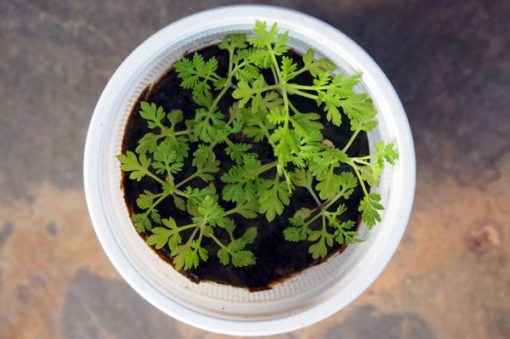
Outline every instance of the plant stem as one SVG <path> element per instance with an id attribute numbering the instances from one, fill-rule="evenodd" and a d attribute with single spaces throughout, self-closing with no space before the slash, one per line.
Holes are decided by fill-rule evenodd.
<path id="1" fill-rule="evenodd" d="M 294 111 L 294 113 L 299 114 L 300 114 L 302 113 L 298 110 L 297 109 L 292 103 L 293 102 L 289 101 L 289 105 L 292 111 Z"/>
<path id="2" fill-rule="evenodd" d="M 226 211 L 224 216 L 227 216 L 238 212 L 237 207 L 231 209 L 227 211 Z"/>
<path id="3" fill-rule="evenodd" d="M 201 243 L 203 236 L 203 229 L 201 228 L 199 228 L 200 230 L 199 236 L 197 240 L 199 247 L 201 244 Z"/>
<path id="4" fill-rule="evenodd" d="M 230 80 L 231 82 L 230 75 L 229 77 L 226 84 L 229 86 L 225 85 L 214 101 L 209 109 L 208 114 L 212 113 L 216 108 L 219 103 L 219 102 L 224 95 L 225 95 L 227 91 L 230 86 Z"/>
<path id="5" fill-rule="evenodd" d="M 233 64 L 233 58 L 234 48 L 230 49 L 229 50 L 229 62 L 228 73 L 229 75 L 232 74 Z"/>
<path id="6" fill-rule="evenodd" d="M 232 74 L 236 72 L 239 69 L 244 66 L 247 62 L 248 61 L 244 60 L 240 63 L 235 65 L 235 67 L 233 67 Z"/>
<path id="7" fill-rule="evenodd" d="M 361 185 L 363 191 L 366 196 L 370 195 L 369 194 L 366 188 L 364 181 L 361 176 L 361 175 L 357 166 L 354 162 L 350 161 L 347 163 L 353 168 L 358 179 Z"/>
<path id="8" fill-rule="evenodd" d="M 289 94 L 293 94 L 308 98 L 314 100 L 315 100 L 319 97 L 316 95 L 311 94 L 297 90 L 296 89 L 288 88 L 288 92 Z"/>
<path id="9" fill-rule="evenodd" d="M 273 67 L 272 65 L 271 70 L 274 80 L 275 84 L 279 84 L 279 80 L 276 72 L 274 66 Z"/>
<path id="10" fill-rule="evenodd" d="M 306 222 L 306 226 L 310 225 L 312 223 L 327 212 L 328 208 L 332 205 L 339 199 L 344 195 L 344 192 L 341 192 L 331 200 L 322 207 L 319 213 L 314 216 L 313 218 Z"/>
<path id="11" fill-rule="evenodd" d="M 211 75 L 217 80 L 221 79 L 221 77 L 216 73 L 212 73 Z"/>
<path id="12" fill-rule="evenodd" d="M 371 154 L 364 156 L 360 157 L 356 157 L 355 159 L 362 160 L 369 160 L 373 158 L 374 158 L 375 154 Z"/>
<path id="13" fill-rule="evenodd" d="M 222 89 L 218 95 L 213 102 L 210 108 L 209 109 L 208 114 L 212 113 L 216 108 L 218 104 L 221 99 L 225 94 L 230 87 L 231 85 L 232 76 L 233 58 L 233 50 L 229 50 L 229 65 L 228 76 L 226 81 Z"/>
<path id="14" fill-rule="evenodd" d="M 354 157 L 350 159 L 353 161 L 353 162 L 361 164 L 366 166 L 370 166 L 370 163 L 359 158 Z"/>
<path id="15" fill-rule="evenodd" d="M 172 135 L 174 136 L 185 135 L 189 133 L 190 132 L 187 128 L 186 130 L 174 132 Z"/>
<path id="16" fill-rule="evenodd" d="M 292 73 L 292 78 L 294 78 L 304 72 L 308 70 L 308 68 L 306 67 L 302 67 L 301 69 Z"/>
<path id="17" fill-rule="evenodd" d="M 228 146 L 232 147 L 234 145 L 233 143 L 227 136 L 223 135 L 222 134 L 222 138 Z"/>
<path id="18" fill-rule="evenodd" d="M 201 227 L 198 227 L 194 226 L 196 227 L 193 231 L 185 245 L 188 245 L 194 238 L 197 232 L 200 228 Z"/>
<path id="19" fill-rule="evenodd" d="M 192 223 L 194 224 L 190 224 L 182 226 L 178 226 L 177 228 L 177 232 L 180 233 L 182 231 L 196 227 L 197 227 L 198 224 L 196 223 Z"/>
<path id="20" fill-rule="evenodd" d="M 281 94 L 283 98 L 285 118 L 283 129 L 284 129 L 284 133 L 288 131 L 289 127 L 290 114 L 289 109 L 289 100 L 286 87 L 287 87 L 286 82 L 282 76 L 275 54 L 270 43 L 266 46 L 271 55 L 272 62 L 278 78 L 280 87 Z M 278 165 L 277 171 L 278 175 L 285 171 L 284 167 L 286 166 L 286 162 Z"/>
<path id="21" fill-rule="evenodd" d="M 357 129 L 352 135 L 348 142 L 344 147 L 342 150 L 342 152 L 346 152 L 352 144 L 355 139 L 361 130 Z"/>
<path id="22" fill-rule="evenodd" d="M 284 129 L 288 129 L 290 113 L 289 115 L 289 101 L 286 87 L 287 85 L 282 76 L 279 67 L 277 60 L 271 45 L 269 44 L 267 47 L 270 52 L 273 65 L 277 75 L 277 77 L 279 80 L 279 86 L 281 89 L 281 91 L 284 103 L 284 110 L 286 113 L 286 119 L 284 123 Z"/>
<path id="23" fill-rule="evenodd" d="M 259 167 L 259 169 L 253 173 L 252 174 L 252 178 L 256 178 L 257 177 L 261 174 L 277 166 L 278 162 L 279 161 L 273 161 L 275 162 L 268 163 Z"/>
<path id="24" fill-rule="evenodd" d="M 197 170 L 196 172 L 184 179 L 175 185 L 175 188 L 178 188 L 184 184 L 199 176 L 201 173 L 201 171 Z"/>
<path id="25" fill-rule="evenodd" d="M 311 195 L 317 204 L 318 207 L 320 208 L 322 205 L 321 201 L 319 199 L 311 186 L 305 186 L 308 191 Z"/>
<path id="26" fill-rule="evenodd" d="M 306 222 L 306 225 L 307 227 L 320 217 L 322 216 L 324 212 L 323 211 L 325 210 L 321 209 L 319 213 L 316 214 L 313 218 Z"/>
<path id="27" fill-rule="evenodd" d="M 147 210 L 144 214 L 146 217 L 150 213 L 166 198 L 171 194 L 169 193 L 161 192 L 160 195 L 160 197 L 154 202 L 153 203 Z"/>
<path id="28" fill-rule="evenodd" d="M 329 202 L 324 206 L 323 210 L 325 210 L 325 211 L 339 199 L 345 194 L 343 191 L 336 196 Z"/>
<path id="29" fill-rule="evenodd" d="M 254 93 L 260 93 L 258 94 L 271 90 L 284 90 L 284 85 L 280 84 L 274 84 L 276 85 L 272 85 L 266 86 L 262 88 L 252 89 L 251 92 Z"/>
<path id="30" fill-rule="evenodd" d="M 302 85 L 295 83 L 289 83 L 286 85 L 290 88 L 297 89 L 309 90 L 314 91 L 318 92 L 317 91 L 322 89 L 326 90 L 330 88 L 332 86 L 330 85 L 318 86 Z"/>
<path id="31" fill-rule="evenodd" d="M 228 247 L 223 244 L 214 234 L 211 234 L 211 239 L 222 248 L 226 250 L 227 252 L 231 253 L 231 252 Z"/>
<path id="32" fill-rule="evenodd" d="M 160 178 L 148 170 L 147 171 L 146 169 L 145 174 L 155 180 L 162 185 L 164 185 L 167 183 Z"/>
<path id="33" fill-rule="evenodd" d="M 180 190 L 176 189 L 175 189 L 174 193 L 177 195 L 187 198 L 189 198 L 189 194 L 186 193 Z"/>
<path id="34" fill-rule="evenodd" d="M 208 114 L 212 113 L 212 112 L 217 106 L 222 97 L 226 94 L 227 90 L 232 86 L 232 76 L 234 71 L 238 68 L 242 66 L 245 62 L 238 64 L 233 70 L 233 50 L 229 50 L 229 71 L 227 79 L 221 91 L 218 95 L 209 109 Z M 214 142 L 209 144 L 208 148 L 212 149 L 218 144 L 220 140 L 228 139 L 230 141 L 227 137 L 215 140 Z M 225 126 L 226 127 L 234 120 L 230 119 Z"/>

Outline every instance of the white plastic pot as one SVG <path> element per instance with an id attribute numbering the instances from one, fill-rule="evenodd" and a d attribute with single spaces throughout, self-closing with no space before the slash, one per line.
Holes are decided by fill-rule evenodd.
<path id="1" fill-rule="evenodd" d="M 142 43 L 118 68 L 104 90 L 94 111 L 87 137 L 84 162 L 84 181 L 88 208 L 97 235 L 110 260 L 125 280 L 144 298 L 165 313 L 188 324 L 214 332 L 236 335 L 268 335 L 295 330 L 322 320 L 346 306 L 365 290 L 383 270 L 395 251 L 407 224 L 412 206 L 415 184 L 415 158 L 412 138 L 404 110 L 391 84 L 377 65 L 358 45 L 336 29 L 315 18 L 291 10 L 265 6 L 231 6 L 206 11 L 182 19 L 164 28 Z M 289 31 L 291 46 L 301 52 L 309 47 L 332 60 L 346 73 L 363 72 L 362 86 L 372 97 L 378 110 L 379 127 L 369 135 L 370 147 L 380 139 L 396 142 L 401 158 L 394 166 L 388 166 L 383 174 L 379 189 L 385 208 L 382 221 L 370 232 L 362 225 L 361 232 L 365 242 L 350 246 L 340 255 L 333 256 L 323 264 L 310 268 L 270 290 L 258 292 L 207 282 L 195 284 L 177 272 L 153 252 L 137 233 L 130 220 L 121 189 L 121 172 L 116 156 L 120 151 L 126 120 L 135 101 L 144 88 L 155 81 L 176 61 L 188 51 L 218 42 L 226 32 L 249 32 L 257 19 L 277 23 L 282 32 Z"/>

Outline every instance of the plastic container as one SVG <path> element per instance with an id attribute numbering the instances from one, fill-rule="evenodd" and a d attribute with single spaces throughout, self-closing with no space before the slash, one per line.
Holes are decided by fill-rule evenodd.
<path id="1" fill-rule="evenodd" d="M 266 6 L 233 6 L 215 9 L 192 15 L 167 26 L 142 43 L 118 68 L 106 86 L 94 111 L 87 137 L 84 162 L 84 179 L 87 204 L 96 233 L 108 257 L 125 280 L 144 298 L 165 313 L 188 324 L 214 332 L 236 335 L 268 335 L 295 330 L 324 319 L 347 305 L 366 289 L 382 271 L 394 253 L 407 224 L 413 201 L 415 182 L 415 158 L 412 138 L 404 110 L 391 84 L 377 65 L 358 45 L 336 29 L 312 17 L 290 10 Z M 135 101 L 144 88 L 157 80 L 170 66 L 187 52 L 218 42 L 225 33 L 250 31 L 256 19 L 278 24 L 281 32 L 289 31 L 291 46 L 301 52 L 310 46 L 319 55 L 330 57 L 345 73 L 363 72 L 362 86 L 372 97 L 378 110 L 379 127 L 369 135 L 370 146 L 381 139 L 395 142 L 400 153 L 400 159 L 395 166 L 388 166 L 383 174 L 379 189 L 385 208 L 382 221 L 369 232 L 362 224 L 361 235 L 368 240 L 360 244 L 351 245 L 340 255 L 335 255 L 322 264 L 308 269 L 267 291 L 251 292 L 245 289 L 205 282 L 195 284 L 177 272 L 150 249 L 136 232 L 130 220 L 121 190 L 121 172 L 116 156 L 120 151 L 126 120 Z"/>

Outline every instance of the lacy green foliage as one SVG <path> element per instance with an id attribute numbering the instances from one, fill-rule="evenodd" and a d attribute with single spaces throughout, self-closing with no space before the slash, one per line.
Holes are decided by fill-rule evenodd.
<path id="1" fill-rule="evenodd" d="M 152 103 L 142 102 L 140 114 L 151 131 L 141 138 L 135 150 L 118 156 L 122 170 L 129 173 L 129 178 L 138 181 L 146 177 L 159 183 L 161 187 L 159 192 L 144 191 L 136 201 L 140 212 L 131 217 L 139 232 L 149 232 L 148 244 L 157 248 L 168 247 L 177 269 L 190 269 L 209 259 L 211 254 L 202 244 L 205 237 L 217 245 L 216 257 L 222 264 L 240 267 L 254 264 L 256 259 L 249 246 L 257 237 L 257 228 L 249 228 L 240 236 L 232 216 L 237 213 L 248 219 L 264 214 L 269 224 L 259 227 L 271 227 L 270 222 L 283 213 L 297 186 L 306 189 L 317 204 L 315 209 L 301 208 L 288 221 L 284 234 L 286 241 L 310 241 L 309 253 L 315 258 L 324 258 L 332 245 L 362 241 L 355 229 L 355 221 L 342 218 L 346 210 L 344 203 L 359 184 L 364 195 L 359 207 L 364 223 L 371 229 L 381 218 L 381 197 L 368 189 L 377 185 L 385 163 L 393 164 L 399 156 L 393 144 L 377 143 L 374 154 L 358 157 L 349 157 L 348 150 L 360 132 L 367 132 L 377 127 L 376 110 L 369 95 L 354 90 L 362 75 L 347 76 L 341 73 L 334 73 L 336 66 L 326 58 L 316 58 L 311 48 L 302 57 L 302 68 L 286 55 L 288 34 L 278 34 L 277 25 L 268 28 L 264 22 L 257 22 L 252 35 L 234 34 L 225 36 L 219 47 L 228 52 L 229 60 L 227 74 L 218 74 L 218 62 L 215 57 L 205 60 L 196 52 L 191 59 L 184 58 L 175 64 L 182 88 L 191 90 L 198 107 L 195 112 L 166 111 Z M 321 118 L 318 112 L 325 112 L 327 121 L 338 127 L 346 117 L 350 122 L 353 137 L 339 149 L 323 138 Z M 190 215 L 190 223 L 179 226 L 172 217 L 162 218 L 157 208 L 163 202 L 173 204 Z M 212 179 L 220 172 L 220 163 L 215 154 L 220 146 L 234 164 L 220 176 L 225 187 L 218 193 Z M 268 142 L 274 152 L 274 161 L 264 163 L 252 150 L 252 143 Z M 299 112 L 290 99 L 299 97 L 315 100 L 317 112 Z M 236 101 L 226 116 L 217 106 L 228 92 Z M 194 173 L 177 183 L 175 178 L 183 169 L 185 160 L 190 157 Z M 313 76 L 313 84 L 307 85 L 292 81 L 303 72 Z M 248 143 L 234 141 L 235 135 L 243 134 Z M 222 207 L 221 201 L 233 203 L 235 207 L 228 210 Z M 192 187 L 189 183 L 201 180 L 202 186 Z M 263 72 L 272 74 L 272 79 L 266 79 Z M 196 144 L 194 153 L 190 155 L 191 144 Z"/>

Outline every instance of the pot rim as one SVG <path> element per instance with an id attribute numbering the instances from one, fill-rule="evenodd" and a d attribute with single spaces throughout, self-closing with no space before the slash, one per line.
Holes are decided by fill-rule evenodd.
<path id="1" fill-rule="evenodd" d="M 92 222 L 99 240 L 108 257 L 122 277 L 144 298 L 163 312 L 185 323 L 210 331 L 224 334 L 252 336 L 257 335 L 268 335 L 292 331 L 310 325 L 331 315 L 350 303 L 369 287 L 389 262 L 395 251 L 405 230 L 411 211 L 414 197 L 416 168 L 413 141 L 408 121 L 397 94 L 387 78 L 374 61 L 353 41 L 335 28 L 311 16 L 295 11 L 271 6 L 249 5 L 236 5 L 207 10 L 181 19 L 160 30 L 141 44 L 128 56 L 114 73 L 100 97 L 92 118 L 87 135 L 84 159 L 84 182 L 87 205 Z M 110 228 L 102 226 L 107 222 L 101 201 L 97 198 L 108 188 L 98 185 L 97 178 L 100 172 L 98 166 L 99 158 L 103 157 L 100 147 L 104 137 L 103 120 L 106 113 L 105 107 L 111 106 L 114 95 L 122 86 L 127 74 L 142 60 L 158 49 L 163 38 L 177 29 L 183 30 L 198 29 L 202 26 L 215 21 L 217 25 L 236 18 L 249 19 L 254 22 L 256 18 L 274 22 L 298 23 L 305 29 L 314 30 L 325 36 L 336 41 L 347 52 L 354 67 L 361 65 L 372 78 L 376 80 L 373 84 L 377 95 L 381 96 L 392 109 L 393 128 L 397 139 L 401 171 L 394 188 L 398 191 L 398 214 L 394 220 L 398 225 L 385 243 L 384 255 L 370 259 L 365 268 L 357 271 L 355 277 L 345 285 L 341 292 L 334 295 L 307 309 L 297 309 L 295 313 L 273 319 L 240 321 L 220 318 L 198 312 L 186 306 L 169 299 L 136 270 L 124 254 Z"/>

